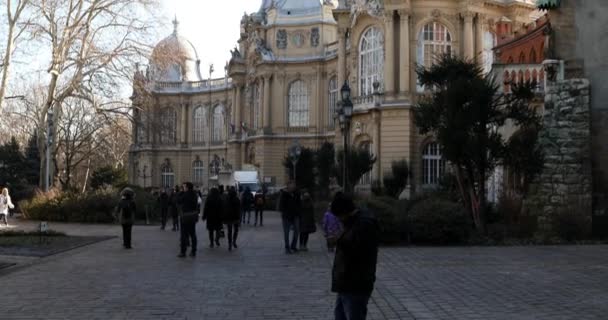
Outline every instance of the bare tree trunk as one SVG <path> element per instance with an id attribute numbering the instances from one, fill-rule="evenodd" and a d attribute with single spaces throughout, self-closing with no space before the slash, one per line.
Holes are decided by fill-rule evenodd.
<path id="1" fill-rule="evenodd" d="M 86 191 L 89 176 L 91 164 L 91 159 L 89 158 L 88 160 L 86 173 L 85 175 L 85 179 L 83 185 L 82 193 L 84 194 Z"/>

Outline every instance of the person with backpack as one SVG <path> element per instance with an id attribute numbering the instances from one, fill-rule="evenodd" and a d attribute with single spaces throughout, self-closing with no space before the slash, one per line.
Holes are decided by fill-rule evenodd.
<path id="1" fill-rule="evenodd" d="M 214 245 L 218 247 L 220 246 L 220 232 L 222 228 L 222 200 L 219 193 L 219 190 L 215 188 L 212 188 L 207 197 L 205 202 L 202 219 L 207 221 L 206 226 L 208 231 L 210 244 L 210 248 L 214 248 Z"/>
<path id="2" fill-rule="evenodd" d="M 123 247 L 126 249 L 132 249 L 132 245 L 131 241 L 132 237 L 132 227 L 135 220 L 136 206 L 133 200 L 134 194 L 133 190 L 129 188 L 125 188 L 121 193 L 121 199 L 117 207 L 117 212 L 116 212 L 119 223 L 122 225 L 123 237 Z"/>
<path id="3" fill-rule="evenodd" d="M 9 209 L 14 209 L 14 206 L 12 202 L 10 197 L 8 188 L 3 188 L 1 193 L 0 196 L 0 220 L 4 221 L 5 226 L 8 226 L 8 223 Z"/>
<path id="4" fill-rule="evenodd" d="M 245 223 L 250 224 L 251 210 L 253 206 L 254 202 L 254 198 L 251 189 L 248 187 L 246 187 L 242 194 L 241 199 L 241 206 L 242 210 L 241 223 L 243 224 Z"/>
<path id="5" fill-rule="evenodd" d="M 193 184 L 189 182 L 183 183 L 183 186 L 185 191 L 178 196 L 178 203 L 181 208 L 181 228 L 180 251 L 179 258 L 184 258 L 186 255 L 186 250 L 189 244 L 191 247 L 191 251 L 190 256 L 195 258 L 197 250 L 197 245 L 196 224 L 199 218 L 198 200 L 198 196 L 194 190 Z"/>
<path id="6" fill-rule="evenodd" d="M 262 189 L 259 189 L 256 193 L 255 198 L 254 196 L 255 215 L 254 226 L 257 226 L 258 222 L 258 215 L 259 217 L 259 225 L 263 227 L 263 217 L 264 207 L 266 202 L 265 195 Z"/>

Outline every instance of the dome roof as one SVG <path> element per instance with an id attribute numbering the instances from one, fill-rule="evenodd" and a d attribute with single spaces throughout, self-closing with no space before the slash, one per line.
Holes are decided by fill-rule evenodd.
<path id="1" fill-rule="evenodd" d="M 194 46 L 190 41 L 179 34 L 178 29 L 179 23 L 177 19 L 173 21 L 174 27 L 174 32 L 169 36 L 158 43 L 153 50 L 150 62 L 153 80 L 157 81 L 170 82 L 197 81 L 202 81 L 199 68 L 200 62 L 197 52 Z"/>
<path id="2" fill-rule="evenodd" d="M 259 11 L 267 13 L 272 10 L 276 10 L 276 14 L 271 15 L 267 22 L 268 24 L 281 25 L 294 25 L 308 23 L 335 23 L 330 11 L 326 12 L 324 10 L 324 3 L 330 4 L 334 2 L 330 1 L 313 0 L 263 0 Z"/>

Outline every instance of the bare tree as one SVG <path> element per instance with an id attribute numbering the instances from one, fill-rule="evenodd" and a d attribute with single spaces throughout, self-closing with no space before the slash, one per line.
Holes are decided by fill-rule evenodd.
<path id="1" fill-rule="evenodd" d="M 16 47 L 15 45 L 17 41 L 27 29 L 30 24 L 29 22 L 20 23 L 20 20 L 24 11 L 30 3 L 30 0 L 18 0 L 14 1 L 10 0 L 6 0 L 5 4 L 6 14 L 6 28 L 7 32 L 6 41 L 2 63 L 0 66 L 2 73 L 0 84 L 0 114 L 2 114 L 4 101 L 8 84 L 8 81 L 11 69 L 12 59 Z"/>

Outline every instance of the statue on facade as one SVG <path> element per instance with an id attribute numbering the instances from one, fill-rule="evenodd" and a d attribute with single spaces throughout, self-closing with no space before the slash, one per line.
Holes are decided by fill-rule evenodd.
<path id="1" fill-rule="evenodd" d="M 312 47 L 316 47 L 319 45 L 320 41 L 320 34 L 318 26 L 311 29 L 311 45 Z"/>
<path id="2" fill-rule="evenodd" d="M 241 54 L 236 45 L 234 49 L 230 51 L 233 59 L 237 59 L 242 58 Z"/>

